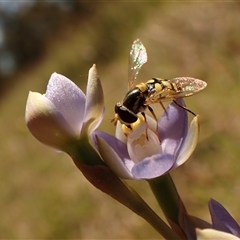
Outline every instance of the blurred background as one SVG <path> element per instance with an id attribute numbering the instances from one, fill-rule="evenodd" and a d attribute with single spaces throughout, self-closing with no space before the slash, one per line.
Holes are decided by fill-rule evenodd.
<path id="1" fill-rule="evenodd" d="M 84 178 L 68 156 L 63 153 L 58 153 L 40 143 L 29 133 L 24 121 L 25 105 L 29 90 L 44 93 L 50 75 L 55 71 L 68 77 L 85 91 L 88 71 L 95 62 L 104 88 L 106 107 L 106 115 L 100 129 L 114 134 L 114 127 L 109 123 L 114 114 L 114 103 L 120 101 L 127 91 L 128 59 L 130 47 L 134 39 L 140 38 L 148 51 L 148 63 L 144 65 L 138 77 L 138 81 L 145 81 L 153 77 L 171 78 L 181 76 L 189 76 L 205 80 L 209 85 L 203 92 L 185 100 L 188 108 L 201 116 L 201 133 L 198 147 L 187 163 L 172 172 L 173 178 L 190 214 L 210 221 L 207 204 L 211 197 L 219 201 L 240 221 L 240 166 L 239 162 L 240 148 L 240 4 L 223 2 L 132 2 L 44 1 L 35 1 L 14 1 L 0 2 L 0 135 L 2 139 L 0 145 L 0 237 L 4 239 L 129 239 L 159 239 L 158 235 L 146 222 L 126 208 L 94 188 Z M 151 206 L 161 215 L 161 212 L 145 181 L 128 181 Z M 154 108 L 158 112 L 159 104 Z"/>

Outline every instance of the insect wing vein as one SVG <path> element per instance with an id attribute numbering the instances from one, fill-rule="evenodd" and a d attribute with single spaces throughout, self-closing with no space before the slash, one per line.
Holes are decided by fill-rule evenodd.
<path id="1" fill-rule="evenodd" d="M 207 83 L 199 79 L 194 78 L 190 77 L 179 77 L 175 78 L 168 80 L 175 88 L 176 92 L 177 93 L 172 95 L 176 97 L 178 97 L 177 98 L 190 96 L 197 93 L 202 90 L 207 86 Z"/>
<path id="2" fill-rule="evenodd" d="M 133 43 L 130 51 L 129 60 L 128 84 L 128 86 L 130 90 L 133 86 L 133 84 L 141 68 L 147 61 L 147 52 L 144 46 L 140 40 L 138 39 L 136 39 Z"/>

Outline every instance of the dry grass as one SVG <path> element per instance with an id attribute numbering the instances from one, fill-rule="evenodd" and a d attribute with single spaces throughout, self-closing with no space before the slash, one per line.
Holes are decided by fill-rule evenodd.
<path id="1" fill-rule="evenodd" d="M 172 175 L 182 197 L 190 213 L 208 220 L 207 201 L 212 197 L 224 204 L 240 222 L 240 207 L 238 203 L 240 188 L 240 166 L 238 162 L 240 153 L 240 117 L 239 113 L 240 105 L 239 91 L 240 87 L 240 30 L 239 3 L 208 3 L 173 2 L 160 4 L 134 3 L 103 3 L 97 15 L 83 26 L 68 31 L 64 39 L 49 44 L 49 51 L 45 58 L 37 65 L 19 75 L 19 81 L 2 101 L 0 108 L 0 133 L 2 137 L 0 148 L 0 189 L 1 193 L 0 204 L 1 208 L 0 237 L 6 239 L 14 238 L 19 239 L 35 238 L 50 239 L 115 239 L 153 239 L 159 237 L 150 226 L 127 209 L 95 189 L 84 179 L 68 157 L 62 153 L 57 153 L 36 141 L 29 133 L 24 122 L 24 111 L 28 90 L 44 92 L 50 74 L 55 71 L 64 74 L 85 89 L 88 68 L 96 61 L 105 92 L 106 104 L 106 117 L 100 129 L 113 133 L 114 129 L 109 122 L 113 115 L 113 104 L 121 99 L 126 91 L 128 53 L 132 41 L 139 37 L 144 43 L 148 51 L 149 60 L 140 73 L 139 81 L 144 81 L 152 77 L 161 77 L 168 78 L 180 76 L 190 76 L 202 79 L 208 82 L 208 88 L 203 92 L 186 100 L 187 106 L 201 116 L 201 137 L 198 147 L 189 161 L 182 167 L 174 171 Z M 157 205 L 145 182 L 130 182 L 144 198 L 159 212 Z M 113 42 L 110 48 L 119 48 L 115 53 L 113 49 L 107 49 L 105 41 Z M 114 53 L 112 57 L 107 55 Z M 130 27 L 125 26 L 129 23 Z"/>

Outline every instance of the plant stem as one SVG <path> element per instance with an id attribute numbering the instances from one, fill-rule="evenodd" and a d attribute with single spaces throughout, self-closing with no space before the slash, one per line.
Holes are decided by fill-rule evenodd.
<path id="1" fill-rule="evenodd" d="M 185 210 L 180 197 L 178 193 L 174 183 L 170 175 L 171 174 L 166 174 L 157 178 L 148 180 L 149 185 L 157 200 L 164 214 L 168 220 L 170 220 L 179 226 L 180 226 L 179 222 L 179 218 L 180 208 L 181 207 Z"/>

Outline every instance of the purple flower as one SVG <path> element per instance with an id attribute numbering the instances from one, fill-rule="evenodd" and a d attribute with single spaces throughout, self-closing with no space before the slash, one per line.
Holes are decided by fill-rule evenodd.
<path id="1" fill-rule="evenodd" d="M 187 111 L 172 103 L 169 106 L 157 124 L 158 124 L 158 132 L 156 132 L 156 121 L 148 116 L 147 119 L 147 123 L 140 117 L 138 121 L 132 126 L 133 130 L 131 131 L 124 125 L 118 124 L 116 130 L 116 137 L 106 134 L 108 133 L 99 132 L 95 134 L 95 141 L 99 151 L 103 159 L 106 163 L 116 174 L 122 178 L 131 179 L 149 179 L 158 177 L 181 165 L 190 157 L 196 146 L 199 133 L 199 116 L 194 117 L 189 127 L 188 126 L 188 116 Z M 184 106 L 184 101 L 179 98 L 178 103 Z"/>
<path id="2" fill-rule="evenodd" d="M 235 236 L 240 237 L 240 226 L 222 205 L 216 201 L 212 199 L 209 202 L 209 210 L 211 215 L 212 221 L 212 225 L 213 229 L 224 232 L 232 234 Z"/>
<path id="3" fill-rule="evenodd" d="M 219 239 L 225 240 L 230 239 L 234 240 L 235 239 L 240 239 L 240 227 L 239 225 L 222 205 L 215 200 L 211 199 L 209 202 L 209 209 L 212 221 L 212 224 L 208 223 L 203 220 L 188 214 L 185 209 L 181 209 L 180 214 L 180 225 L 187 237 L 187 239 L 195 239 L 199 240 L 212 239 Z"/>
<path id="4" fill-rule="evenodd" d="M 30 131 L 40 142 L 56 149 L 65 151 L 68 143 L 73 141 L 77 141 L 84 136 L 88 136 L 90 134 L 98 127 L 102 120 L 104 113 L 104 103 L 102 87 L 97 74 L 97 70 L 95 64 L 89 71 L 89 72 L 86 96 L 81 89 L 70 80 L 64 76 L 56 73 L 52 74 L 48 83 L 46 93 L 42 95 L 42 94 L 35 92 L 30 92 L 27 100 L 25 116 L 26 123 Z"/>

